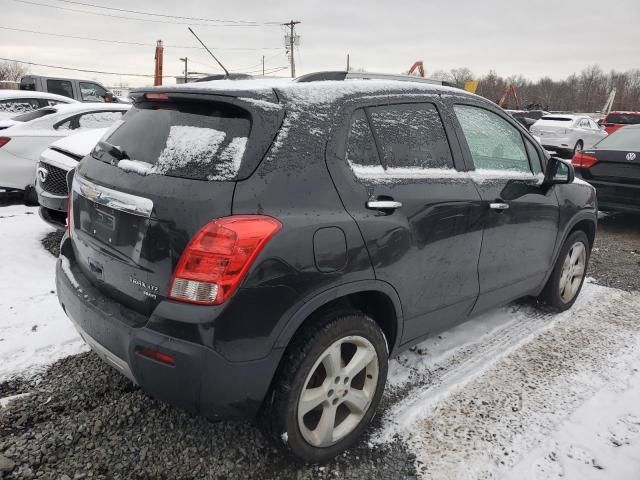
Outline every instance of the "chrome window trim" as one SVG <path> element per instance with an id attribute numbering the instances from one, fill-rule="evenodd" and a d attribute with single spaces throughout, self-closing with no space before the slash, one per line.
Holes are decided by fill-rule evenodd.
<path id="1" fill-rule="evenodd" d="M 150 218 L 153 208 L 153 201 L 150 199 L 114 190 L 94 183 L 82 177 L 76 173 L 73 180 L 72 191 L 97 204 L 133 215 Z"/>

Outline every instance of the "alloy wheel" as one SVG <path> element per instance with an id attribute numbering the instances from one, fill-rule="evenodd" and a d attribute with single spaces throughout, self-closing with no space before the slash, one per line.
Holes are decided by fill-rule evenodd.
<path id="1" fill-rule="evenodd" d="M 377 352 L 371 342 L 360 336 L 350 336 L 339 339 L 329 346 L 318 358 L 306 379 L 298 403 L 298 427 L 304 439 L 314 447 L 328 447 L 338 442 L 349 434 L 359 425 L 366 413 L 375 395 L 379 372 Z"/>
<path id="2" fill-rule="evenodd" d="M 581 242 L 576 242 L 570 248 L 565 259 L 559 283 L 559 292 L 561 300 L 565 303 L 571 302 L 577 293 L 584 277 L 586 268 L 586 250 L 585 245 Z"/>

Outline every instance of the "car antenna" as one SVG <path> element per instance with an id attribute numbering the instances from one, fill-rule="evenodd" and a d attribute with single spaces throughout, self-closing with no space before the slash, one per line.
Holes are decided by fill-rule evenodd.
<path id="1" fill-rule="evenodd" d="M 188 27 L 189 30 L 193 35 L 200 43 L 213 58 L 224 71 L 227 77 L 228 75 L 229 77 L 229 72 L 210 50 L 202 41 L 192 29 L 191 27 Z"/>

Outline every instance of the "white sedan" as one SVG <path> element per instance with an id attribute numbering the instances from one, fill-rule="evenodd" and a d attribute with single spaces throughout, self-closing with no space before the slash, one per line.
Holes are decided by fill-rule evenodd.
<path id="1" fill-rule="evenodd" d="M 51 106 L 62 103 L 62 104 L 79 103 L 75 100 L 64 96 L 43 92 L 19 90 L 0 90 L 0 120 L 8 120 L 18 115 L 42 108 Z"/>
<path id="2" fill-rule="evenodd" d="M 532 125 L 530 129 L 530 133 L 539 139 L 544 148 L 549 151 L 555 151 L 556 153 L 574 156 L 575 152 L 587 148 L 591 148 L 596 143 L 606 137 L 607 133 L 596 124 L 589 116 L 581 115 L 549 114 L 543 117 Z"/>
<path id="3" fill-rule="evenodd" d="M 26 203 L 33 204 L 37 203 L 37 196 L 34 187 L 37 161 L 42 153 L 52 142 L 83 130 L 109 127 L 114 122 L 120 119 L 132 105 L 104 103 L 78 103 L 66 105 L 61 104 L 46 108 L 54 110 L 46 115 L 11 127 L 0 131 L 0 188 L 18 190 L 24 190 Z"/>

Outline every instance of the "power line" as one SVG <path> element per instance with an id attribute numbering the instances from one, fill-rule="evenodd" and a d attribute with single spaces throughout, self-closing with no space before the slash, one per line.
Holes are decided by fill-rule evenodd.
<path id="1" fill-rule="evenodd" d="M 58 37 L 75 39 L 108 43 L 150 47 L 155 47 L 155 43 L 127 42 L 129 41 L 114 40 L 77 36 L 64 34 L 45 32 L 0 26 L 1 29 L 26 33 Z M 250 51 L 271 50 L 281 50 L 281 47 L 267 47 L 261 48 L 239 47 L 217 47 L 216 50 L 246 50 Z M 199 50 L 203 50 L 202 47 L 190 45 L 191 46 L 181 45 L 165 45 L 165 48 L 194 49 Z"/>
<path id="2" fill-rule="evenodd" d="M 12 59 L 6 58 L 0 58 L 0 60 L 30 65 L 58 69 L 83 72 L 86 73 L 92 73 L 110 75 L 126 76 L 137 77 L 154 77 L 154 75 L 142 74 L 135 74 L 116 72 L 109 72 L 93 70 L 86 69 L 82 69 L 43 64 Z M 175 77 L 175 75 L 165 75 L 162 77 Z"/>
<path id="3" fill-rule="evenodd" d="M 250 20 L 230 20 L 203 18 L 182 16 L 163 14 L 146 12 L 117 8 L 110 6 L 103 6 L 89 3 L 85 3 L 71 0 L 55 0 L 57 1 L 65 3 L 85 6 L 113 11 L 115 11 L 160 17 L 181 19 L 186 20 L 204 21 L 215 22 L 229 23 L 250 24 L 257 24 L 262 22 L 258 22 Z"/>
<path id="4" fill-rule="evenodd" d="M 102 17 L 108 17 L 136 21 L 158 23 L 162 24 L 185 25 L 212 27 L 259 27 L 265 25 L 273 25 L 271 24 L 239 24 L 231 23 L 219 24 L 203 23 L 183 22 L 179 22 L 163 20 L 155 20 L 147 18 L 138 18 L 120 15 L 111 14 L 99 12 L 95 12 L 53 5 L 45 4 L 28 0 L 10 0 L 15 2 L 32 5 L 80 13 Z"/>
<path id="5" fill-rule="evenodd" d="M 5 61 L 36 66 L 79 72 L 99 74 L 122 76 L 138 77 L 151 78 L 155 75 L 129 73 L 101 71 L 97 70 L 83 69 L 59 66 L 25 61 L 0 57 L 0 60 Z M 284 66 L 280 67 L 275 67 L 264 73 L 274 73 L 281 70 L 289 68 L 288 66 Z M 174 78 L 179 75 L 163 75 L 163 78 Z M 252 72 L 231 72 L 234 73 L 256 73 L 260 71 L 254 71 Z"/>

